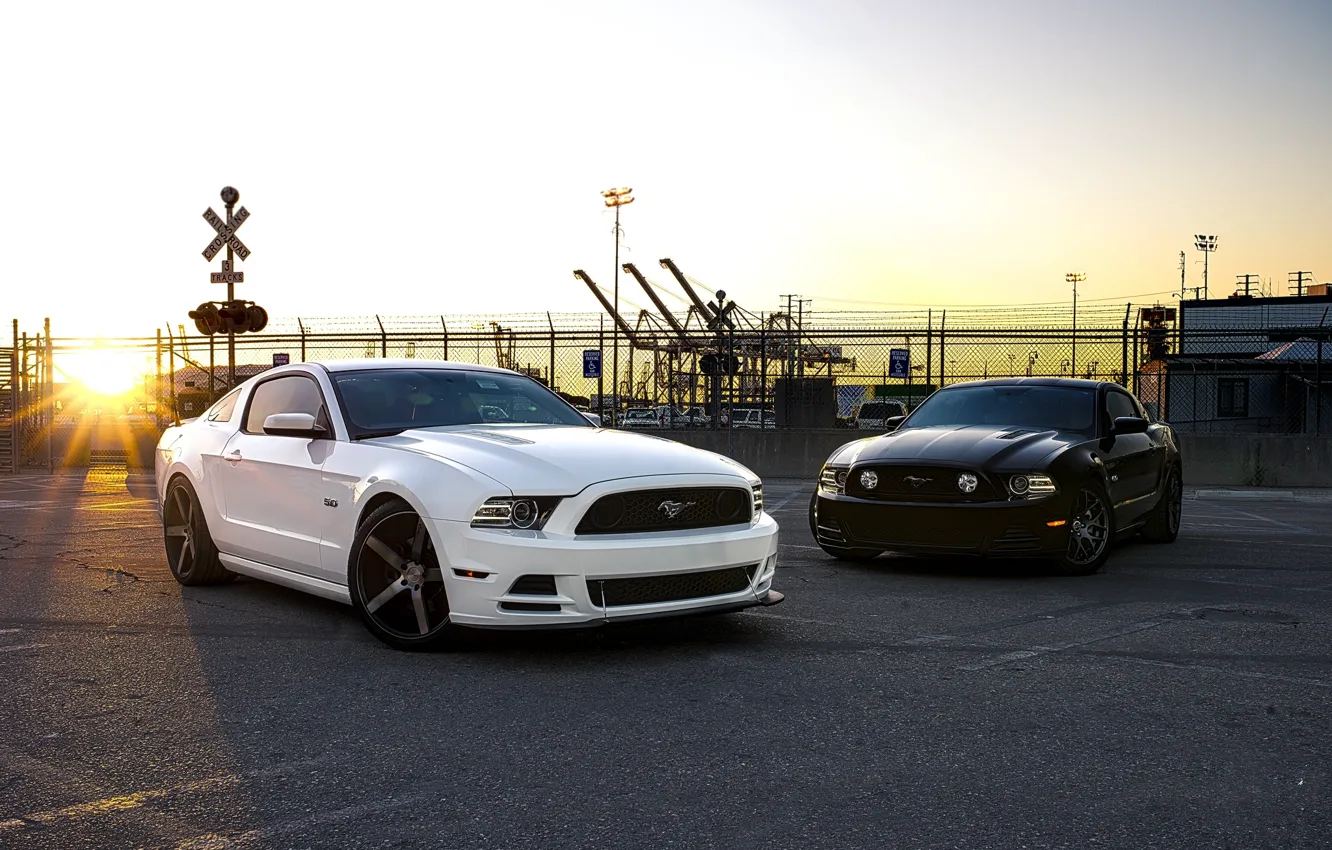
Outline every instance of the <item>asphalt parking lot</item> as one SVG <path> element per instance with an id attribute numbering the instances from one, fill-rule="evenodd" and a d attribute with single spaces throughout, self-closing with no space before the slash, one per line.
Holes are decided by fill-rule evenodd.
<path id="1" fill-rule="evenodd" d="M 403 654 L 382 646 L 340 605 L 249 580 L 218 588 L 180 588 L 167 571 L 148 478 L 101 469 L 87 474 L 0 479 L 0 847 L 890 848 L 1329 847 L 1332 830 L 1332 502 L 1189 499 L 1180 542 L 1164 548 L 1130 541 L 1094 578 L 1060 578 L 1033 564 L 950 564 L 887 557 L 865 566 L 836 563 L 815 548 L 804 523 L 810 483 L 766 481 L 767 502 L 783 526 L 780 606 L 733 615 L 572 633 L 476 634 L 446 653 Z"/>

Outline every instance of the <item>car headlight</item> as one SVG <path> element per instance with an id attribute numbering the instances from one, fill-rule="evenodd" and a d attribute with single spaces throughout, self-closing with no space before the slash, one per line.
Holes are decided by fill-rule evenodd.
<path id="1" fill-rule="evenodd" d="M 839 467 L 825 466 L 821 472 L 819 484 L 820 491 L 827 493 L 841 495 L 845 494 L 845 486 L 849 469 Z"/>
<path id="2" fill-rule="evenodd" d="M 1053 479 L 1043 474 L 1028 473 L 1009 476 L 1007 482 L 1010 493 L 1014 496 L 1020 498 L 1038 498 L 1056 493 L 1058 489 Z"/>
<path id="3" fill-rule="evenodd" d="M 471 522 L 471 527 L 498 528 L 511 528 L 529 530 L 538 530 L 542 529 L 561 499 L 557 497 L 496 497 L 488 500 L 477 509 Z"/>

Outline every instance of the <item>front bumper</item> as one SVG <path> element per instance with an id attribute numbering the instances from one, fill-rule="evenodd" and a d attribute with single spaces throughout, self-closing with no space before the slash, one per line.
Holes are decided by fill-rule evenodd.
<path id="1" fill-rule="evenodd" d="M 813 530 L 820 543 L 834 547 L 870 549 L 917 555 L 970 555 L 994 557 L 1036 557 L 1063 553 L 1067 548 L 1070 505 L 1062 493 L 1038 500 L 1018 500 L 979 503 L 907 502 L 868 500 L 819 492 L 814 508 Z"/>
<path id="2" fill-rule="evenodd" d="M 491 628 L 550 628 L 599 625 L 607 622 L 735 610 L 782 601 L 782 594 L 771 589 L 777 561 L 778 525 L 768 514 L 761 514 L 757 522 L 742 526 L 634 534 L 577 535 L 550 530 L 553 524 L 567 528 L 570 522 L 547 523 L 547 532 L 475 528 L 466 523 L 432 520 L 432 536 L 441 555 L 452 623 Z M 679 597 L 636 604 L 603 604 L 606 583 L 622 579 L 654 579 L 666 588 L 697 585 L 701 590 L 673 594 Z M 569 515 L 577 516 L 605 491 L 601 488 L 590 488 L 568 505 Z M 718 591 L 718 584 L 700 580 L 696 574 L 725 571 L 733 578 L 741 568 L 745 576 Z M 511 593 L 515 581 L 523 576 L 526 584 L 553 584 L 554 594 Z M 718 481 L 689 482 L 704 486 Z M 614 489 L 630 489 L 624 481 Z M 468 571 L 485 576 L 467 577 Z"/>

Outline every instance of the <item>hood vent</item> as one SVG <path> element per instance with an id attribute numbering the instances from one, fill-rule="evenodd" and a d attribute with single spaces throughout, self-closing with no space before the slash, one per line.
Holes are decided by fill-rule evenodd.
<path id="1" fill-rule="evenodd" d="M 1023 435 L 1037 433 L 1029 429 L 1017 429 L 1012 431 L 1007 432 L 996 435 L 996 439 L 1007 440 L 1011 440 Z"/>

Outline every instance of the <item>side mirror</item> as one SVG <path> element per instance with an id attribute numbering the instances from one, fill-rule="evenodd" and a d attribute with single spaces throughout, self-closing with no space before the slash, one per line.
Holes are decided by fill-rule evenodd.
<path id="1" fill-rule="evenodd" d="M 268 416 L 264 422 L 263 429 L 265 434 L 275 436 L 282 436 L 312 439 L 327 439 L 328 431 L 321 425 L 317 423 L 315 416 L 305 413 L 280 413 Z"/>
<path id="2" fill-rule="evenodd" d="M 899 425 L 905 420 L 906 416 L 893 416 L 884 420 L 885 430 L 889 432 L 896 430 Z"/>
<path id="3" fill-rule="evenodd" d="M 1148 424 L 1147 420 L 1137 417 L 1119 417 L 1114 420 L 1112 432 L 1115 435 L 1136 434 L 1145 433 L 1148 429 Z"/>

